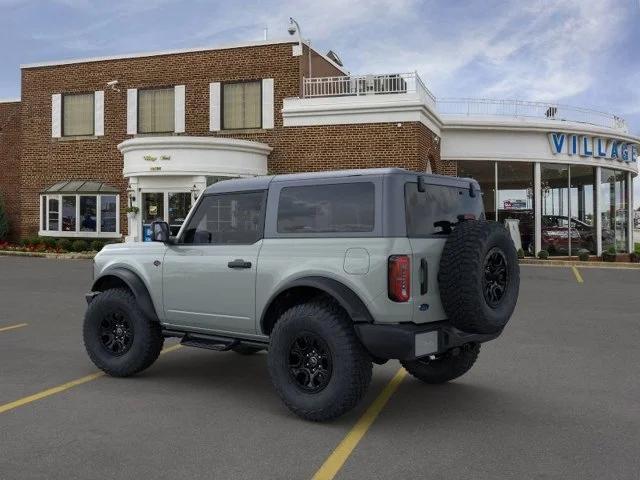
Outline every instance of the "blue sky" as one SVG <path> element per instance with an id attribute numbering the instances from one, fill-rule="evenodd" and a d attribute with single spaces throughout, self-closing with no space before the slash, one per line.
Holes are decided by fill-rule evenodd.
<path id="1" fill-rule="evenodd" d="M 640 0 L 541 0 L 509 1 L 325 0 L 318 2 L 278 0 L 237 2 L 157 0 L 0 0 L 0 98 L 19 97 L 19 64 L 39 61 L 165 49 L 194 47 L 262 39 L 264 26 L 268 27 L 270 38 L 285 38 L 288 16 L 294 16 L 300 23 L 304 34 L 321 52 L 332 48 L 340 54 L 347 68 L 353 73 L 418 71 L 436 96 L 464 96 L 554 101 L 595 108 L 618 114 L 627 119 L 632 132 L 640 134 Z"/>

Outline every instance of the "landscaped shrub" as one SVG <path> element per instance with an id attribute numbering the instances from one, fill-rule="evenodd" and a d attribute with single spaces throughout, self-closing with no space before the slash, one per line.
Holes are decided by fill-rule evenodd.
<path id="1" fill-rule="evenodd" d="M 615 246 L 609 246 L 607 250 L 603 252 L 602 259 L 605 261 L 611 262 L 615 262 L 616 258 L 616 250 Z"/>
<path id="2" fill-rule="evenodd" d="M 523 249 L 521 248 L 517 250 L 517 257 L 520 259 L 524 259 L 525 257 L 525 253 Z"/>
<path id="3" fill-rule="evenodd" d="M 584 261 L 588 261 L 589 259 L 590 254 L 589 250 L 584 249 L 580 249 L 579 251 L 578 249 L 578 256 L 579 260 Z"/>
<path id="4" fill-rule="evenodd" d="M 41 239 L 37 236 L 29 236 L 24 238 L 20 242 L 22 246 L 26 247 L 30 247 L 35 246 L 41 243 Z"/>
<path id="5" fill-rule="evenodd" d="M 86 241 L 85 240 L 77 239 L 79 240 L 74 240 L 71 244 L 71 250 L 75 252 L 83 252 L 87 250 L 88 249 L 88 245 Z"/>
<path id="6" fill-rule="evenodd" d="M 43 237 L 39 240 L 49 249 L 55 249 L 57 246 L 57 242 L 55 238 L 49 237 Z"/>
<path id="7" fill-rule="evenodd" d="M 57 247 L 62 250 L 67 251 L 71 251 L 72 244 L 71 240 L 70 240 L 66 238 L 62 238 L 57 240 Z"/>
<path id="8" fill-rule="evenodd" d="M 98 252 L 104 247 L 105 243 L 104 241 L 100 240 L 93 240 L 90 244 L 91 250 Z"/>
<path id="9" fill-rule="evenodd" d="M 540 250 L 537 255 L 539 259 L 544 260 L 548 259 L 549 255 L 549 252 L 546 250 Z"/>
<path id="10" fill-rule="evenodd" d="M 5 240 L 7 238 L 9 231 L 9 223 L 7 215 L 5 209 L 5 207 L 2 195 L 0 193 L 0 242 Z"/>

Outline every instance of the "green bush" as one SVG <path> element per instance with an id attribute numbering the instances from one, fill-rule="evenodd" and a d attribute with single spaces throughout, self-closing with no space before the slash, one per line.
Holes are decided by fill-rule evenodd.
<path id="1" fill-rule="evenodd" d="M 57 240 L 57 247 L 62 250 L 66 251 L 70 251 L 71 249 L 72 243 L 69 239 L 65 238 L 61 238 Z"/>
<path id="2" fill-rule="evenodd" d="M 546 250 L 540 250 L 537 255 L 539 259 L 544 260 L 548 259 L 549 255 L 549 252 Z"/>
<path id="3" fill-rule="evenodd" d="M 57 240 L 55 238 L 49 237 L 44 237 L 40 238 L 40 240 L 46 247 L 52 249 L 56 248 L 57 244 Z"/>
<path id="4" fill-rule="evenodd" d="M 2 195 L 0 193 L 0 241 L 6 240 L 9 233 L 9 223 L 7 215 L 5 209 L 5 207 Z"/>
<path id="5" fill-rule="evenodd" d="M 517 257 L 520 259 L 524 259 L 525 257 L 525 253 L 523 249 L 521 248 L 517 250 Z"/>
<path id="6" fill-rule="evenodd" d="M 87 251 L 88 247 L 87 241 L 79 239 L 78 240 L 74 240 L 71 244 L 71 250 L 75 252 L 82 252 Z"/>
<path id="7" fill-rule="evenodd" d="M 584 249 L 580 249 L 579 251 L 578 249 L 578 256 L 579 260 L 584 261 L 588 261 L 589 259 L 590 254 L 589 250 Z"/>
<path id="8" fill-rule="evenodd" d="M 105 244 L 105 242 L 101 240 L 93 240 L 90 244 L 91 251 L 92 250 L 97 252 L 101 251 Z"/>
<path id="9" fill-rule="evenodd" d="M 609 246 L 605 252 L 603 252 L 602 259 L 605 261 L 611 262 L 615 262 L 617 256 L 616 254 L 616 250 L 615 246 L 611 245 L 613 246 Z"/>
<path id="10" fill-rule="evenodd" d="M 22 246 L 27 247 L 33 246 L 37 245 L 41 243 L 40 237 L 32 235 L 24 238 L 20 242 Z"/>

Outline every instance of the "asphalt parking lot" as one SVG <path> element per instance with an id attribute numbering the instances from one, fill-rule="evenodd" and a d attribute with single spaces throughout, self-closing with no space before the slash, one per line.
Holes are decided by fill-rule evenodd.
<path id="1" fill-rule="evenodd" d="M 357 410 L 329 424 L 313 424 L 294 417 L 280 402 L 269 382 L 264 353 L 249 357 L 187 348 L 171 349 L 148 370 L 135 378 L 116 379 L 98 375 L 84 352 L 81 336 L 84 297 L 91 279 L 91 262 L 0 257 L 0 479 L 86 479 L 90 478 L 191 479 L 311 479 L 400 368 L 396 361 L 376 367 L 369 394 Z M 407 375 L 334 477 L 341 479 L 428 478 L 512 479 L 547 478 L 640 479 L 640 270 L 580 268 L 577 276 L 571 268 L 524 266 L 518 309 L 502 337 L 483 346 L 478 363 L 467 375 L 445 386 L 427 386 Z"/>

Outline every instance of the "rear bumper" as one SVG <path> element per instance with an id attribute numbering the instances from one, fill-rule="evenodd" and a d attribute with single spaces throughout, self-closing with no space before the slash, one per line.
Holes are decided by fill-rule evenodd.
<path id="1" fill-rule="evenodd" d="M 468 343 L 483 343 L 497 338 L 501 332 L 490 334 L 477 334 L 464 332 L 454 327 L 447 320 L 424 325 L 408 324 L 397 324 L 387 325 L 359 323 L 355 325 L 356 331 L 362 343 L 372 356 L 381 359 L 411 360 L 429 355 L 441 353 Z"/>

